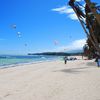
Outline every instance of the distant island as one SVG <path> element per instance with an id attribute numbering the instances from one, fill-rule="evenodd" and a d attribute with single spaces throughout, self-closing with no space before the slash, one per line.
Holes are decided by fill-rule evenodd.
<path id="1" fill-rule="evenodd" d="M 28 55 L 44 55 L 57 56 L 69 56 L 78 55 L 82 55 L 84 53 L 82 52 L 72 53 L 60 52 L 45 52 L 41 53 L 28 53 Z"/>

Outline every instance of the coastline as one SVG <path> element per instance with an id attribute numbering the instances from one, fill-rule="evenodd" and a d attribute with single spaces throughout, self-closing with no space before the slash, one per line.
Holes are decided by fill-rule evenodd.
<path id="1" fill-rule="evenodd" d="M 6 58 L 6 57 L 5 55 L 5 59 L 0 59 L 0 69 L 4 68 L 8 68 L 13 67 L 27 65 L 32 64 L 45 62 L 50 61 L 58 60 L 60 58 L 56 57 L 57 58 L 53 57 L 49 56 L 50 57 L 45 58 L 45 55 L 44 57 L 40 57 L 39 59 L 35 57 L 35 60 L 33 55 L 33 57 L 31 56 L 12 56 L 8 55 L 10 56 Z M 11 59 L 6 59 L 8 58 L 13 58 Z M 24 57 L 21 59 L 19 58 Z M 25 58 L 27 57 L 30 59 Z M 37 55 L 37 57 L 38 57 L 38 56 Z M 16 59 L 16 57 L 17 57 L 17 58 Z M 8 61 L 8 62 L 7 63 L 7 61 Z"/>
<path id="2" fill-rule="evenodd" d="M 100 98 L 100 68 L 97 67 L 95 62 L 93 61 L 95 60 L 82 60 L 68 61 L 67 64 L 63 64 L 65 63 L 61 60 L 57 60 L 55 61 L 45 62 L 33 64 L 25 65 L 17 67 L 6 68 L 4 69 L 0 69 L 0 100 L 99 100 Z"/>
<path id="3" fill-rule="evenodd" d="M 20 66 L 18 67 L 22 66 L 26 65 L 25 66 L 27 65 L 36 64 L 47 62 L 57 61 L 58 60 L 59 62 L 59 59 L 55 60 L 50 60 L 38 61 L 25 62 L 18 63 L 5 65 L 1 65 L 0 68 L 1 69 L 9 68 L 13 67 L 17 67 Z"/>

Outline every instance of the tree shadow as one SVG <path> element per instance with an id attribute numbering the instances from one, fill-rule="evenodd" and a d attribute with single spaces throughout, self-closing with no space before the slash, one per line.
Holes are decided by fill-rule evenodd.
<path id="1" fill-rule="evenodd" d="M 89 67 L 82 67 L 78 68 L 80 67 L 76 67 L 74 68 L 68 68 L 60 70 L 52 71 L 55 72 L 63 72 L 72 74 L 76 74 L 86 71 L 85 69 L 91 68 Z M 92 68 L 93 68 L 93 67 L 92 66 Z"/>
<path id="2" fill-rule="evenodd" d="M 87 66 L 91 66 L 94 67 L 92 66 L 97 66 L 96 62 L 87 62 Z"/>
<path id="3" fill-rule="evenodd" d="M 73 74 L 77 73 L 76 74 L 81 72 L 82 71 L 78 70 L 72 68 L 70 69 L 65 69 L 59 70 L 59 71 L 67 73 Z"/>

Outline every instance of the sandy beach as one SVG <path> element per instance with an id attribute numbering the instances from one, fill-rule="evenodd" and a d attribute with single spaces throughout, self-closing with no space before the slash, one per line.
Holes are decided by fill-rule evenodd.
<path id="1" fill-rule="evenodd" d="M 8 68 L 0 69 L 0 100 L 100 100 L 100 68 L 96 67 L 96 63 L 92 60 L 82 60 L 68 61 L 67 65 L 66 63 L 65 65 L 64 62 L 60 60 L 59 61 L 55 61 L 39 63 L 26 65 Z"/>

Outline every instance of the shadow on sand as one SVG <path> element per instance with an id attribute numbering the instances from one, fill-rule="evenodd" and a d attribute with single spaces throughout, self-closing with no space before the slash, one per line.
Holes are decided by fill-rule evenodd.
<path id="1" fill-rule="evenodd" d="M 86 64 L 88 66 L 84 67 L 85 66 L 80 67 L 68 68 L 66 66 L 66 69 L 58 70 L 52 71 L 55 72 L 63 72 L 72 74 L 76 74 L 86 71 L 86 69 L 95 68 L 93 67 L 97 65 L 93 62 L 92 63 L 90 62 Z"/>
<path id="2" fill-rule="evenodd" d="M 87 66 L 92 66 L 90 67 L 97 66 L 96 63 L 97 62 L 87 62 Z"/>

